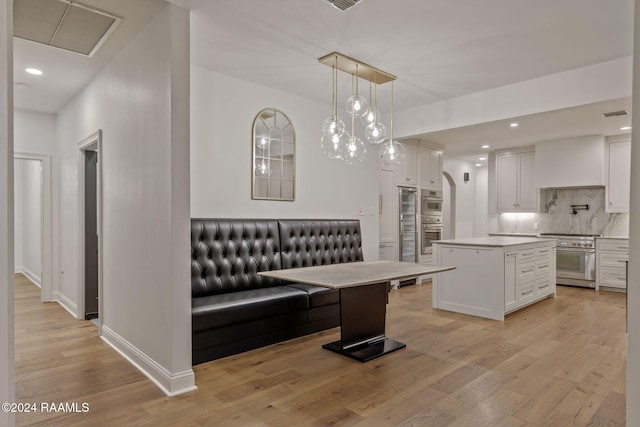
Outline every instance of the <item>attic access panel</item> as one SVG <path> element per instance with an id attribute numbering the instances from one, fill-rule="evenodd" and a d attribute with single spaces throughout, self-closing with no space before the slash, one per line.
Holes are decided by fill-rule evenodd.
<path id="1" fill-rule="evenodd" d="M 69 0 L 14 0 L 14 36 L 35 42 L 55 47 L 92 57 L 100 47 L 117 27 L 122 19 L 108 12 L 77 2 Z"/>

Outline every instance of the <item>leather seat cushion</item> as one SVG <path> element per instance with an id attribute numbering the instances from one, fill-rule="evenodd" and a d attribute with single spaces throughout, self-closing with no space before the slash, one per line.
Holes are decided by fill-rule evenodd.
<path id="1" fill-rule="evenodd" d="M 309 306 L 309 295 L 306 291 L 285 286 L 280 286 L 207 296 L 207 297 L 192 298 L 192 330 L 196 332 L 276 316 L 287 313 L 307 310 Z"/>
<path id="2" fill-rule="evenodd" d="M 310 308 L 321 307 L 334 304 L 339 304 L 340 300 L 339 295 L 339 291 L 335 289 L 331 289 L 302 283 L 292 283 L 285 286 L 305 291 L 309 296 L 310 304 Z"/>

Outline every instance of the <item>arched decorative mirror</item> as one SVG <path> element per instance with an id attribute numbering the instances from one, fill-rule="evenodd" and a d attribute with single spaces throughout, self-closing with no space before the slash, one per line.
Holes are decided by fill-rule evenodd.
<path id="1" fill-rule="evenodd" d="M 253 134 L 252 143 L 253 147 L 252 178 L 252 199 L 291 201 L 295 200 L 295 130 L 289 118 L 280 110 L 273 108 L 268 108 L 259 112 L 253 123 Z"/>

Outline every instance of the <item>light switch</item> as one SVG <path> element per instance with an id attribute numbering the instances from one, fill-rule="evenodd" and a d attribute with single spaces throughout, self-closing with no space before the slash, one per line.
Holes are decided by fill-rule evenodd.
<path id="1" fill-rule="evenodd" d="M 360 216 L 364 216 L 365 214 L 365 208 L 364 206 L 360 206 L 359 209 L 359 214 Z"/>

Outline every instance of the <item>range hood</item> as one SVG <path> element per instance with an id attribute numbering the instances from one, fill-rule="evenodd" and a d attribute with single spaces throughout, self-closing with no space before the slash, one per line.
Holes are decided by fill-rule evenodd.
<path id="1" fill-rule="evenodd" d="M 605 187 L 605 138 L 602 134 L 581 137 L 558 140 L 546 141 L 535 144 L 535 182 L 537 188 L 572 188 Z"/>

